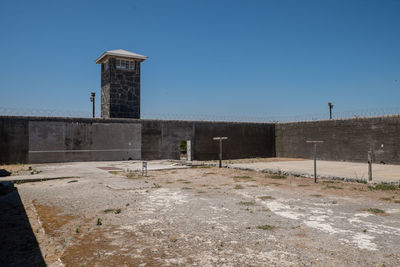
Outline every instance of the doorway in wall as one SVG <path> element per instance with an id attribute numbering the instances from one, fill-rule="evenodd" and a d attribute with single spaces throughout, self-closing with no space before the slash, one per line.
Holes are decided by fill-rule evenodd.
<path id="1" fill-rule="evenodd" d="M 179 149 L 180 153 L 180 160 L 191 160 L 191 141 L 189 140 L 184 140 L 180 141 Z"/>

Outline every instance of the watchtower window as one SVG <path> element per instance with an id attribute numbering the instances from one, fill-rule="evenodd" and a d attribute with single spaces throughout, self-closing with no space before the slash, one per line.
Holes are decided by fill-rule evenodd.
<path id="1" fill-rule="evenodd" d="M 135 70 L 135 61 L 123 60 L 121 60 L 117 59 L 116 62 L 116 67 L 117 69 L 128 70 Z"/>

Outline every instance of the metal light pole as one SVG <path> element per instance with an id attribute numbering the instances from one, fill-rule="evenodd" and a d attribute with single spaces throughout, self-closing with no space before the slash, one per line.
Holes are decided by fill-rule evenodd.
<path id="1" fill-rule="evenodd" d="M 332 119 L 332 110 L 334 105 L 330 102 L 328 102 L 329 109 L 330 115 L 330 119 Z"/>
<path id="2" fill-rule="evenodd" d="M 312 143 L 313 145 L 313 151 L 314 167 L 314 182 L 317 183 L 317 176 L 316 161 L 317 147 L 317 143 L 322 143 L 325 141 L 306 141 L 306 143 Z"/>
<path id="3" fill-rule="evenodd" d="M 96 94 L 95 92 L 91 92 L 90 102 L 91 101 L 93 103 L 92 108 L 93 108 L 92 113 L 93 118 L 95 118 L 95 94 Z"/>
<path id="4" fill-rule="evenodd" d="M 219 140 L 219 168 L 223 167 L 222 166 L 222 142 L 223 140 L 227 140 L 229 138 L 227 137 L 213 137 L 213 140 Z"/>

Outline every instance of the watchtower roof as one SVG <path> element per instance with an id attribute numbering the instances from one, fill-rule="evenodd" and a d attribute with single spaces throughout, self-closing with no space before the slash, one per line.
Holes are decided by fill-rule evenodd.
<path id="1" fill-rule="evenodd" d="M 121 49 L 117 49 L 119 50 L 110 50 L 105 52 L 98 58 L 95 61 L 96 64 L 100 64 L 104 62 L 109 56 L 119 57 L 123 58 L 134 59 L 141 62 L 142 61 L 146 60 L 148 57 Z"/>

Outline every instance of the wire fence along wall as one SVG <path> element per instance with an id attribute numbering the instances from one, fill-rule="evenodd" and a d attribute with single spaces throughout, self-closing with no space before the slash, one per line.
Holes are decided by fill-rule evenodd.
<path id="1" fill-rule="evenodd" d="M 329 120 L 329 110 L 325 113 L 308 114 L 289 116 L 273 116 L 269 115 L 261 116 L 262 115 L 254 116 L 228 115 L 192 114 L 173 114 L 165 113 L 161 114 L 151 113 L 141 113 L 141 119 L 172 120 L 214 121 L 239 122 L 255 122 L 264 123 L 287 122 L 315 121 L 322 120 Z M 17 108 L 10 108 L 0 107 L 0 116 L 29 116 L 52 117 L 88 118 L 92 118 L 92 114 L 91 110 L 85 111 L 71 111 L 65 110 L 43 109 Z M 374 117 L 395 116 L 400 114 L 400 108 L 386 108 L 384 109 L 370 109 L 346 111 L 337 111 L 333 110 L 333 114 L 332 119 L 342 119 L 359 118 Z M 96 113 L 96 118 L 100 118 L 100 114 Z"/>

